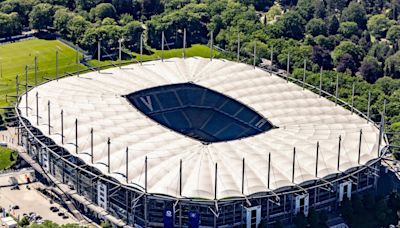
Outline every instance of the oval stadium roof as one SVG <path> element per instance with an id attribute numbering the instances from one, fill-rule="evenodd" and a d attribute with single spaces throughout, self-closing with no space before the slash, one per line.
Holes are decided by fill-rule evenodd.
<path id="1" fill-rule="evenodd" d="M 316 143 L 320 142 L 318 169 L 318 178 L 337 173 L 338 139 L 341 135 L 340 172 L 358 165 L 358 145 L 360 130 L 362 130 L 361 164 L 364 164 L 377 157 L 379 131 L 373 124 L 332 102 L 279 77 L 245 64 L 215 59 L 192 58 L 182 59 L 175 58 L 163 61 L 154 61 L 105 70 L 61 79 L 44 84 L 31 90 L 28 95 L 30 110 L 27 118 L 25 113 L 26 97 L 22 97 L 19 107 L 22 115 L 47 136 L 47 102 L 51 101 L 51 138 L 61 146 L 61 131 L 60 110 L 64 111 L 64 147 L 74 156 L 81 158 L 84 162 L 125 183 L 126 148 L 129 147 L 129 184 L 143 189 L 145 180 L 144 176 L 145 156 L 148 160 L 148 192 L 179 197 L 214 199 L 215 181 L 214 182 L 215 164 L 218 163 L 217 199 L 254 194 L 293 185 L 315 179 Z M 208 113 L 205 117 L 196 113 L 196 109 L 189 109 L 168 117 L 162 112 L 157 118 L 164 118 L 161 122 L 146 113 L 144 109 L 161 105 L 179 107 L 193 107 L 192 102 L 202 99 L 201 103 L 202 107 L 210 107 L 215 98 L 208 101 L 206 97 L 194 98 L 186 106 L 182 103 L 173 105 L 177 98 L 165 97 L 161 99 L 151 92 L 151 88 L 186 83 L 193 84 L 217 93 L 240 104 L 234 110 L 222 112 L 221 104 L 217 109 L 235 120 L 221 125 L 218 120 L 202 129 L 214 114 Z M 236 137 L 242 125 L 254 129 L 261 124 L 258 119 L 245 120 L 247 116 L 240 117 L 241 104 L 257 115 L 267 119 L 273 128 L 241 137 Z M 235 136 L 227 140 L 204 140 L 204 132 L 212 133 L 210 137 L 216 137 L 235 132 Z M 135 99 L 142 100 L 141 108 L 133 105 L 125 95 L 142 93 L 148 91 Z M 94 128 L 94 164 L 91 164 L 90 151 L 90 129 Z M 107 137 L 111 139 L 111 154 L 110 175 L 107 166 Z M 39 95 L 39 108 L 40 124 L 36 126 L 36 91 Z M 270 189 L 267 188 L 268 154 L 271 153 Z M 75 118 L 78 122 L 78 154 L 75 154 Z M 295 177 L 292 183 L 292 163 L 294 146 L 296 149 Z M 182 160 L 182 196 L 179 192 L 179 174 L 180 160 Z M 242 195 L 242 159 L 245 158 L 244 190 Z M 196 94 L 186 91 L 187 96 Z M 178 130 L 172 127 L 179 124 Z M 189 123 L 179 125 L 180 121 Z"/>

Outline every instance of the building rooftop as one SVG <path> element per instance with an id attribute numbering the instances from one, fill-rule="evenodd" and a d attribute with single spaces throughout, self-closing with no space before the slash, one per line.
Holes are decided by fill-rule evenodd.
<path id="1" fill-rule="evenodd" d="M 279 77 L 245 64 L 216 59 L 193 58 L 181 59 L 175 58 L 163 61 L 154 61 L 101 71 L 52 81 L 32 89 L 28 94 L 29 108 L 27 117 L 25 112 L 26 96 L 22 97 L 19 107 L 22 115 L 46 135 L 88 164 L 95 167 L 105 174 L 125 183 L 126 157 L 126 147 L 129 151 L 128 162 L 129 172 L 128 177 L 130 185 L 143 189 L 145 185 L 145 158 L 147 157 L 148 177 L 147 192 L 180 197 L 214 199 L 214 192 L 216 188 L 218 199 L 246 195 L 278 189 L 316 179 L 315 175 L 317 142 L 319 142 L 318 179 L 358 166 L 358 153 L 360 130 L 362 130 L 360 163 L 364 164 L 378 157 L 379 131 L 373 124 L 332 102 Z M 91 136 L 91 127 L 94 132 L 94 156 L 92 165 L 90 156 Z M 75 154 L 75 122 L 78 118 L 78 154 Z M 107 167 L 108 159 L 107 138 L 111 139 L 110 150 L 111 155 L 110 174 Z M 61 143 L 61 109 L 64 113 L 64 144 Z M 40 124 L 36 126 L 36 93 L 38 93 Z M 48 100 L 51 106 L 51 134 L 48 136 Z M 296 150 L 294 183 L 292 181 L 292 167 L 294 146 Z M 337 171 L 339 135 L 341 139 L 340 167 Z M 269 153 L 271 157 L 270 187 L 267 178 Z M 179 186 L 181 160 L 182 164 L 182 195 Z M 215 189 L 215 166 L 218 162 L 217 185 Z M 245 169 L 242 194 L 242 172 L 243 160 Z"/>

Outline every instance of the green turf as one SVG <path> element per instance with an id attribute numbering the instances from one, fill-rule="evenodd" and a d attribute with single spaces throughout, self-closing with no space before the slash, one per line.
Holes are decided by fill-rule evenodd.
<path id="1" fill-rule="evenodd" d="M 0 171 L 3 170 L 10 168 L 16 162 L 18 154 L 12 151 L 12 150 L 5 147 L 0 146 Z"/>
<path id="2" fill-rule="evenodd" d="M 15 78 L 18 73 L 21 84 L 25 84 L 25 66 L 28 65 L 28 77 L 29 85 L 35 85 L 34 74 L 34 59 L 36 55 L 38 59 L 37 72 L 38 84 L 46 79 L 43 78 L 54 78 L 56 70 L 55 52 L 58 48 L 59 58 L 59 69 L 58 71 L 60 75 L 69 72 L 76 71 L 79 66 L 79 69 L 84 69 L 84 65 L 76 65 L 76 51 L 59 41 L 55 40 L 50 41 L 46 40 L 36 39 L 2 45 L 0 45 L 0 107 L 8 106 L 7 105 L 5 94 L 15 95 Z M 20 90 L 24 90 L 24 86 L 22 85 Z M 83 58 L 81 54 L 79 58 Z"/>
<path id="3" fill-rule="evenodd" d="M 195 44 L 190 47 L 186 48 L 185 53 L 186 51 L 185 56 L 188 57 L 192 57 L 194 56 L 208 58 L 210 57 L 210 51 L 209 47 L 205 45 Z M 175 49 L 165 50 L 164 53 L 164 58 L 182 57 L 183 55 L 183 50 L 184 49 L 180 48 L 179 49 Z M 162 50 L 151 49 L 149 50 L 154 53 L 149 55 L 143 54 L 142 56 L 142 60 L 144 61 L 157 59 L 161 59 L 162 54 Z M 95 66 L 105 64 L 110 64 L 111 62 L 115 63 L 119 63 L 117 59 L 113 61 L 109 60 L 103 61 L 100 63 L 96 60 L 92 60 L 88 62 L 91 64 L 89 65 Z M 132 52 L 131 54 L 133 58 L 122 62 L 129 62 L 133 60 L 135 60 L 139 61 L 140 59 L 140 54 L 138 53 Z M 220 54 L 217 50 L 213 50 L 213 56 L 217 58 Z"/>

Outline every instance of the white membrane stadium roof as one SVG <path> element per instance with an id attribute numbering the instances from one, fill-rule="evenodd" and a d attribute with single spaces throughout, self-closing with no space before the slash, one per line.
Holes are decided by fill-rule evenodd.
<path id="1" fill-rule="evenodd" d="M 338 172 L 337 168 L 339 137 L 341 135 L 340 172 L 358 165 L 358 150 L 360 131 L 362 129 L 361 165 L 378 157 L 378 146 L 379 130 L 366 120 L 334 103 L 279 77 L 245 64 L 216 59 L 192 58 L 182 59 L 174 58 L 163 61 L 154 61 L 117 68 L 70 77 L 46 83 L 33 89 L 28 93 L 29 115 L 25 115 L 26 96 L 23 96 L 19 106 L 22 116 L 26 118 L 45 135 L 53 139 L 57 144 L 61 145 L 61 128 L 60 111 L 64 111 L 64 146 L 71 154 L 80 158 L 88 164 L 97 168 L 103 173 L 125 183 L 126 157 L 126 148 L 129 147 L 129 184 L 143 189 L 145 185 L 145 157 L 148 157 L 148 192 L 179 197 L 214 199 L 215 181 L 215 164 L 218 163 L 217 199 L 254 194 L 289 186 L 315 179 L 316 145 L 318 140 L 320 144 L 318 168 L 318 179 Z M 173 131 L 157 123 L 140 112 L 122 96 L 140 90 L 158 86 L 186 82 L 192 82 L 219 92 L 239 101 L 251 108 L 269 120 L 276 128 L 257 135 L 242 139 L 205 145 L 198 141 Z M 90 128 L 94 128 L 94 164 L 90 162 Z M 107 137 L 111 139 L 111 154 L 110 175 L 107 168 Z M 51 135 L 48 135 L 47 102 L 51 101 Z M 75 154 L 75 119 L 78 119 L 78 154 Z M 271 153 L 270 189 L 267 188 L 268 154 Z M 36 92 L 38 92 L 40 124 L 36 126 Z M 179 193 L 179 174 L 180 160 L 182 160 L 182 197 Z M 292 183 L 293 147 L 296 147 L 295 177 Z M 242 161 L 245 157 L 244 194 L 242 194 Z"/>

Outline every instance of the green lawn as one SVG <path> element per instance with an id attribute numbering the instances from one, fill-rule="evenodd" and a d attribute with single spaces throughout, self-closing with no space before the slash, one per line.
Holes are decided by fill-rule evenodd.
<path id="1" fill-rule="evenodd" d="M 0 171 L 3 170 L 10 168 L 10 167 L 16 162 L 18 154 L 12 151 L 12 150 L 5 147 L 0 146 Z"/>
<path id="2" fill-rule="evenodd" d="M 46 40 L 35 39 L 3 45 L 0 45 L 0 72 L 3 72 L 0 76 L 0 107 L 8 106 L 4 95 L 15 95 L 15 78 L 18 73 L 21 84 L 25 84 L 25 66 L 28 65 L 29 69 L 28 79 L 29 81 L 29 85 L 34 85 L 34 59 L 36 55 L 38 59 L 37 69 L 38 67 L 37 77 L 39 83 L 43 81 L 43 78 L 54 78 L 56 70 L 55 52 L 58 48 L 59 58 L 59 75 L 69 72 L 76 71 L 79 66 L 79 69 L 84 69 L 84 65 L 76 65 L 76 51 L 59 41 L 55 40 L 50 41 Z M 25 89 L 21 88 L 20 91 Z"/>
<path id="3" fill-rule="evenodd" d="M 205 45 L 195 44 L 185 50 L 186 53 L 186 57 L 191 57 L 195 56 L 209 58 L 210 56 L 210 51 L 209 47 Z M 183 55 L 183 50 L 184 49 L 180 48 L 179 49 L 175 49 L 167 50 L 164 51 L 164 58 L 182 57 Z M 151 52 L 154 52 L 150 55 L 147 55 L 143 54 L 142 59 L 144 61 L 148 60 L 161 59 L 162 54 L 162 50 L 150 49 Z M 118 60 L 112 61 L 111 60 L 103 61 L 100 63 L 96 60 L 92 60 L 88 63 L 93 66 L 94 66 L 110 64 L 112 62 L 115 64 L 120 62 Z M 139 61 L 140 59 L 140 54 L 138 53 L 132 52 L 131 54 L 133 58 L 128 60 L 123 61 L 123 63 L 125 62 L 129 62 L 133 60 L 135 60 Z M 213 52 L 213 56 L 215 57 L 219 57 L 220 53 L 214 49 Z"/>

